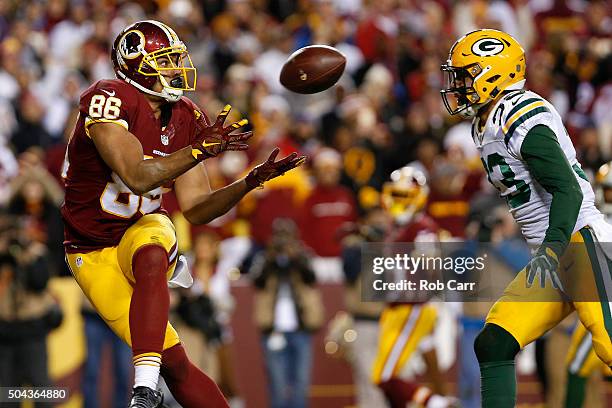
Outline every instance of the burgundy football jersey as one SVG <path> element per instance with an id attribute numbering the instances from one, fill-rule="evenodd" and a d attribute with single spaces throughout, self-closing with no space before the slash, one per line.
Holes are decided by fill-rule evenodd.
<path id="1" fill-rule="evenodd" d="M 61 210 L 65 225 L 65 247 L 67 252 L 83 252 L 117 245 L 126 230 L 144 214 L 164 211 L 161 205 L 162 188 L 157 188 L 140 196 L 133 193 L 102 159 L 88 133 L 89 126 L 97 122 L 112 122 L 125 127 L 140 141 L 146 159 L 168 155 L 191 144 L 195 129 L 195 111 L 200 109 L 185 97 L 171 105 L 171 117 L 163 129 L 144 95 L 131 85 L 121 80 L 99 80 L 81 95 L 78 120 L 67 149 L 63 172 L 66 190 L 65 201 Z"/>
<path id="2" fill-rule="evenodd" d="M 443 232 L 438 225 L 432 218 L 425 214 L 421 213 L 416 216 L 409 224 L 402 226 L 397 226 L 385 240 L 387 242 L 401 243 L 426 242 L 439 242 L 440 234 Z"/>
<path id="3" fill-rule="evenodd" d="M 421 213 L 416 216 L 409 224 L 402 226 L 396 226 L 394 230 L 389 234 L 384 242 L 393 243 L 425 243 L 425 245 L 432 244 L 439 242 L 440 236 L 443 232 L 434 220 L 425 214 Z M 401 305 L 412 304 L 419 304 L 424 302 L 413 301 L 411 302 L 393 302 L 389 303 L 389 306 L 393 307 Z M 410 280 L 414 278 L 406 275 L 406 279 Z"/>

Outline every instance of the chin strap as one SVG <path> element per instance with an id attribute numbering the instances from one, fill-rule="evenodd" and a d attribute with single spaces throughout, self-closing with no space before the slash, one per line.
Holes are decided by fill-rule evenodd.
<path id="1" fill-rule="evenodd" d="M 479 104 L 475 104 L 469 107 L 462 112 L 465 118 L 471 118 L 475 116 L 481 108 L 485 107 L 489 103 L 496 99 L 490 97 L 484 102 Z M 526 80 L 523 79 L 512 84 L 504 88 L 497 96 L 501 95 L 504 91 L 512 91 L 519 90 L 523 89 L 525 84 Z"/>
<path id="2" fill-rule="evenodd" d="M 141 85 L 135 81 L 129 78 L 121 71 L 117 71 L 117 75 L 123 80 L 128 83 L 134 86 L 138 89 L 148 94 L 162 98 L 169 102 L 174 102 L 178 101 L 183 94 L 183 91 L 174 89 L 169 90 L 167 87 L 167 83 L 164 78 L 160 74 L 160 81 L 162 82 L 162 86 L 164 87 L 162 92 L 156 92 L 149 89 Z"/>

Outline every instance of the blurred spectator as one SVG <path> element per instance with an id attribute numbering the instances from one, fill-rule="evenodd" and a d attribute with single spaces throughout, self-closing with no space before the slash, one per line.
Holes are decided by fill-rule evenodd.
<path id="1" fill-rule="evenodd" d="M 20 67 L 20 57 L 21 47 L 18 41 L 14 38 L 4 39 L 0 48 L 2 58 L 0 62 L 0 98 L 12 101 L 16 98 L 20 90 L 20 85 L 18 81 L 20 77 L 19 73 Z"/>
<path id="2" fill-rule="evenodd" d="M 500 0 L 471 0 L 458 3 L 454 10 L 454 19 L 455 33 L 457 37 L 482 27 L 499 29 L 508 33 L 519 40 L 520 31 L 518 26 L 515 13 L 512 7 L 508 2 Z"/>
<path id="3" fill-rule="evenodd" d="M 30 239 L 19 224 L 21 220 L 2 214 L 0 218 L 0 227 L 3 231 L 0 235 L 0 385 L 5 386 L 25 386 L 46 387 L 51 386 L 47 364 L 47 352 L 46 339 L 49 332 L 59 326 L 62 320 L 62 312 L 46 288 L 50 275 L 49 261 L 45 246 Z M 38 402 L 35 406 L 41 406 Z"/>
<path id="4" fill-rule="evenodd" d="M 361 289 L 361 248 L 364 243 L 373 242 L 382 242 L 385 236 L 391 227 L 391 219 L 382 208 L 374 207 L 362 216 L 358 224 L 346 225 L 347 234 L 342 241 L 342 258 L 346 284 L 345 301 L 347 310 L 353 318 L 353 328 L 357 335 L 349 355 L 349 361 L 352 367 L 353 375 L 356 391 L 357 406 L 361 408 L 378 407 L 385 406 L 385 399 L 380 389 L 372 383 L 371 378 L 372 367 L 376 358 L 379 330 L 378 318 L 386 305 L 382 302 L 361 302 Z"/>
<path id="5" fill-rule="evenodd" d="M 123 408 L 128 401 L 132 368 L 132 353 L 130 347 L 118 337 L 98 314 L 88 300 L 83 296 L 82 312 L 87 351 L 87 356 L 84 363 L 82 384 L 83 400 L 84 406 L 88 408 L 98 408 L 100 395 L 100 376 L 104 349 L 109 345 L 112 361 L 113 379 L 112 408 Z"/>
<path id="6" fill-rule="evenodd" d="M 597 128 L 591 125 L 581 130 L 579 135 L 580 143 L 582 146 L 582 150 L 579 157 L 580 162 L 583 168 L 593 174 L 607 161 L 601 150 L 601 146 L 599 143 Z"/>
<path id="7" fill-rule="evenodd" d="M 391 0 L 380 0 L 371 3 L 365 19 L 358 26 L 355 35 L 355 41 L 369 64 L 380 62 L 390 67 L 394 65 L 395 57 L 394 49 L 395 45 L 395 40 L 398 34 L 399 26 L 394 14 L 395 1 Z"/>
<path id="8" fill-rule="evenodd" d="M 596 124 L 601 152 L 605 158 L 609 159 L 612 155 L 612 109 L 609 108 L 612 106 L 612 81 L 608 81 L 610 82 L 602 87 L 597 98 L 594 102 L 592 111 L 594 123 Z M 612 58 L 608 58 L 608 65 L 612 70 Z"/>
<path id="9" fill-rule="evenodd" d="M 73 109 L 78 103 L 80 94 L 84 87 L 84 81 L 81 75 L 76 72 L 71 72 L 66 74 L 63 78 L 57 78 L 58 82 L 62 84 L 63 89 L 60 96 L 50 95 L 53 99 L 45 101 L 47 110 L 43 120 L 43 125 L 46 131 L 51 136 L 51 142 L 55 144 L 60 141 L 64 135 L 66 127 L 71 132 L 76 122 L 76 117 L 73 123 L 69 121 Z"/>
<path id="10" fill-rule="evenodd" d="M 181 340 L 190 351 L 190 355 L 194 364 L 214 379 L 226 397 L 230 401 L 239 399 L 231 355 L 232 339 L 231 330 L 229 326 L 229 317 L 223 318 L 223 313 L 228 314 L 232 312 L 223 308 L 233 308 L 231 294 L 227 293 L 230 299 L 224 299 L 225 303 L 219 304 L 211 294 L 211 287 L 214 275 L 218 272 L 217 267 L 219 251 L 219 237 L 214 233 L 207 230 L 198 234 L 195 238 L 193 248 L 192 274 L 195 282 L 191 288 L 179 290 L 179 296 L 178 305 L 176 310 L 179 320 L 176 325 L 181 334 Z"/>
<path id="11" fill-rule="evenodd" d="M 228 69 L 235 61 L 235 56 L 231 47 L 232 43 L 236 36 L 237 32 L 237 28 L 232 17 L 226 14 L 219 15 L 211 23 L 212 34 L 214 39 L 211 58 L 214 65 L 215 71 L 218 77 L 223 77 Z"/>
<path id="12" fill-rule="evenodd" d="M 344 223 L 356 221 L 357 209 L 354 193 L 347 188 L 339 184 L 341 175 L 342 163 L 342 158 L 335 150 L 328 148 L 322 148 L 316 155 L 313 161 L 314 187 L 301 209 L 301 231 L 305 243 L 318 256 L 312 259 L 312 266 L 320 282 L 341 282 L 343 278 L 340 256 L 341 248 L 338 230 Z"/>
<path id="13" fill-rule="evenodd" d="M 253 277 L 256 290 L 254 309 L 254 321 L 262 335 L 262 343 L 268 376 L 270 403 L 271 408 L 303 408 L 307 406 L 312 360 L 311 333 L 320 328 L 323 322 L 323 307 L 318 290 L 315 286 L 316 280 L 314 273 L 309 264 L 308 256 L 298 237 L 295 224 L 289 220 L 279 219 L 275 221 L 273 235 L 267 248 L 254 261 L 250 272 Z"/>
<path id="14" fill-rule="evenodd" d="M 338 236 L 338 228 L 347 222 L 354 222 L 357 216 L 355 200 L 351 191 L 339 184 L 342 166 L 341 156 L 334 149 L 324 148 L 317 153 L 313 161 L 313 171 L 315 182 L 313 189 L 304 204 L 301 228 L 304 241 L 319 257 L 339 257 L 341 248 Z"/>
<path id="15" fill-rule="evenodd" d="M 11 181 L 18 173 L 18 164 L 10 148 L 0 143 L 0 207 L 4 207 L 7 203 L 11 194 Z"/>
<path id="16" fill-rule="evenodd" d="M 427 214 L 432 217 L 440 227 L 450 232 L 452 236 L 459 237 L 463 237 L 466 224 L 466 219 L 469 209 L 469 198 L 465 191 L 467 176 L 465 169 L 458 166 L 454 163 L 447 161 L 440 161 L 434 168 L 428 180 L 431 187 L 430 199 L 427 206 Z"/>
<path id="17" fill-rule="evenodd" d="M 271 238 L 273 221 L 280 218 L 287 218 L 299 223 L 300 209 L 304 200 L 308 195 L 311 188 L 306 172 L 302 167 L 298 167 L 282 177 L 272 180 L 266 184 L 266 189 L 256 190 L 243 200 L 242 207 L 251 206 L 248 216 L 251 228 L 251 235 L 255 244 L 261 246 L 266 244 Z M 270 148 L 261 148 L 259 160 L 264 160 L 269 156 Z M 282 149 L 280 155 L 284 155 Z"/>
<path id="18" fill-rule="evenodd" d="M 44 108 L 34 94 L 26 91 L 19 99 L 19 108 L 17 111 L 17 120 L 18 124 L 11 137 L 11 142 L 18 154 L 22 153 L 31 147 L 39 147 L 48 148 L 50 141 L 50 136 L 43 126 L 42 122 L 44 115 Z"/>
<path id="19" fill-rule="evenodd" d="M 430 172 L 433 171 L 435 163 L 441 158 L 441 146 L 438 140 L 431 137 L 427 137 L 420 140 L 419 141 L 416 146 L 416 160 L 408 163 L 409 166 L 414 167 L 425 174 L 428 178 L 430 176 Z"/>
<path id="20" fill-rule="evenodd" d="M 47 246 L 48 254 L 53 274 L 66 275 L 66 265 L 64 261 L 63 234 L 63 226 L 59 210 L 59 206 L 63 199 L 63 191 L 53 177 L 47 171 L 42 164 L 41 152 L 36 149 L 32 149 L 19 156 L 19 175 L 12 180 L 11 193 L 8 204 L 8 211 L 22 220 L 22 228 L 31 240 L 35 241 Z"/>
<path id="21" fill-rule="evenodd" d="M 447 230 L 453 237 L 464 237 L 465 230 L 469 209 L 469 203 L 474 193 L 481 189 L 482 171 L 480 166 L 474 167 L 474 159 L 473 150 L 465 146 L 465 139 L 461 137 L 449 138 L 446 142 L 446 153 L 444 158 L 438 158 L 428 176 L 428 181 L 431 186 L 431 190 L 427 208 L 428 215 L 432 217 L 441 228 Z"/>
<path id="22" fill-rule="evenodd" d="M 88 19 L 88 7 L 85 1 L 72 1 L 67 11 L 68 18 L 63 19 L 59 22 L 50 30 L 49 37 L 49 42 L 50 52 L 53 57 L 59 60 L 64 60 L 68 59 L 68 63 L 78 64 L 78 61 L 72 60 L 80 54 L 77 52 L 83 43 L 93 32 L 93 22 Z"/>
<path id="23" fill-rule="evenodd" d="M 540 50 L 532 53 L 527 68 L 527 87 L 550 101 L 555 107 L 561 116 L 565 118 L 569 111 L 569 98 L 567 90 L 563 89 L 559 82 L 563 79 L 551 74 L 555 64 L 554 57 L 548 50 Z"/>
<path id="24" fill-rule="evenodd" d="M 399 131 L 394 134 L 393 148 L 389 153 L 387 160 L 385 162 L 386 172 L 390 173 L 394 170 L 402 167 L 414 161 L 415 159 L 420 161 L 419 169 L 426 174 L 428 169 L 433 165 L 432 160 L 439 151 L 437 144 L 437 136 L 429 124 L 424 104 L 420 102 L 416 102 L 411 104 L 403 118 L 403 122 Z"/>
<path id="25" fill-rule="evenodd" d="M 285 31 L 279 27 L 270 27 L 267 35 L 267 39 L 269 47 L 266 51 L 262 52 L 254 61 L 254 66 L 256 71 L 259 76 L 267 86 L 270 91 L 274 93 L 283 93 L 284 89 L 278 80 L 282 66 L 294 49 L 293 38 Z"/>

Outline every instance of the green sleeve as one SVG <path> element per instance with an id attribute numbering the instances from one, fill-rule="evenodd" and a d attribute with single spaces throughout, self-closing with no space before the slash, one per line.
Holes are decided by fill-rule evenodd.
<path id="1" fill-rule="evenodd" d="M 550 244 L 559 256 L 563 253 L 569 241 L 579 213 L 583 197 L 581 189 L 574 172 L 560 146 L 554 132 L 548 127 L 544 125 L 537 125 L 528 132 L 521 146 L 521 154 L 535 180 L 553 197 L 549 214 L 549 225 L 545 235 L 544 242 Z"/>

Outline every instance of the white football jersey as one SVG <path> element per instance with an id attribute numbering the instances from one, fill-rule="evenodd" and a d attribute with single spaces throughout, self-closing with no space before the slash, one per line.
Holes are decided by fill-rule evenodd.
<path id="1" fill-rule="evenodd" d="M 481 133 L 479 129 L 479 117 L 474 118 L 472 125 L 472 136 L 478 149 L 489 180 L 500 192 L 501 196 L 507 200 L 511 213 L 521 229 L 523 235 L 529 244 L 541 244 L 549 224 L 549 213 L 552 196 L 531 175 L 526 163 L 521 156 L 521 146 L 527 134 L 534 126 L 542 124 L 547 126 L 554 132 L 582 190 L 583 196 L 582 204 L 574 230 L 577 231 L 590 223 L 603 217 L 594 204 L 594 192 L 576 157 L 576 153 L 569 136 L 558 113 L 550 103 L 534 92 L 521 90 L 511 92 L 496 102 Z"/>

